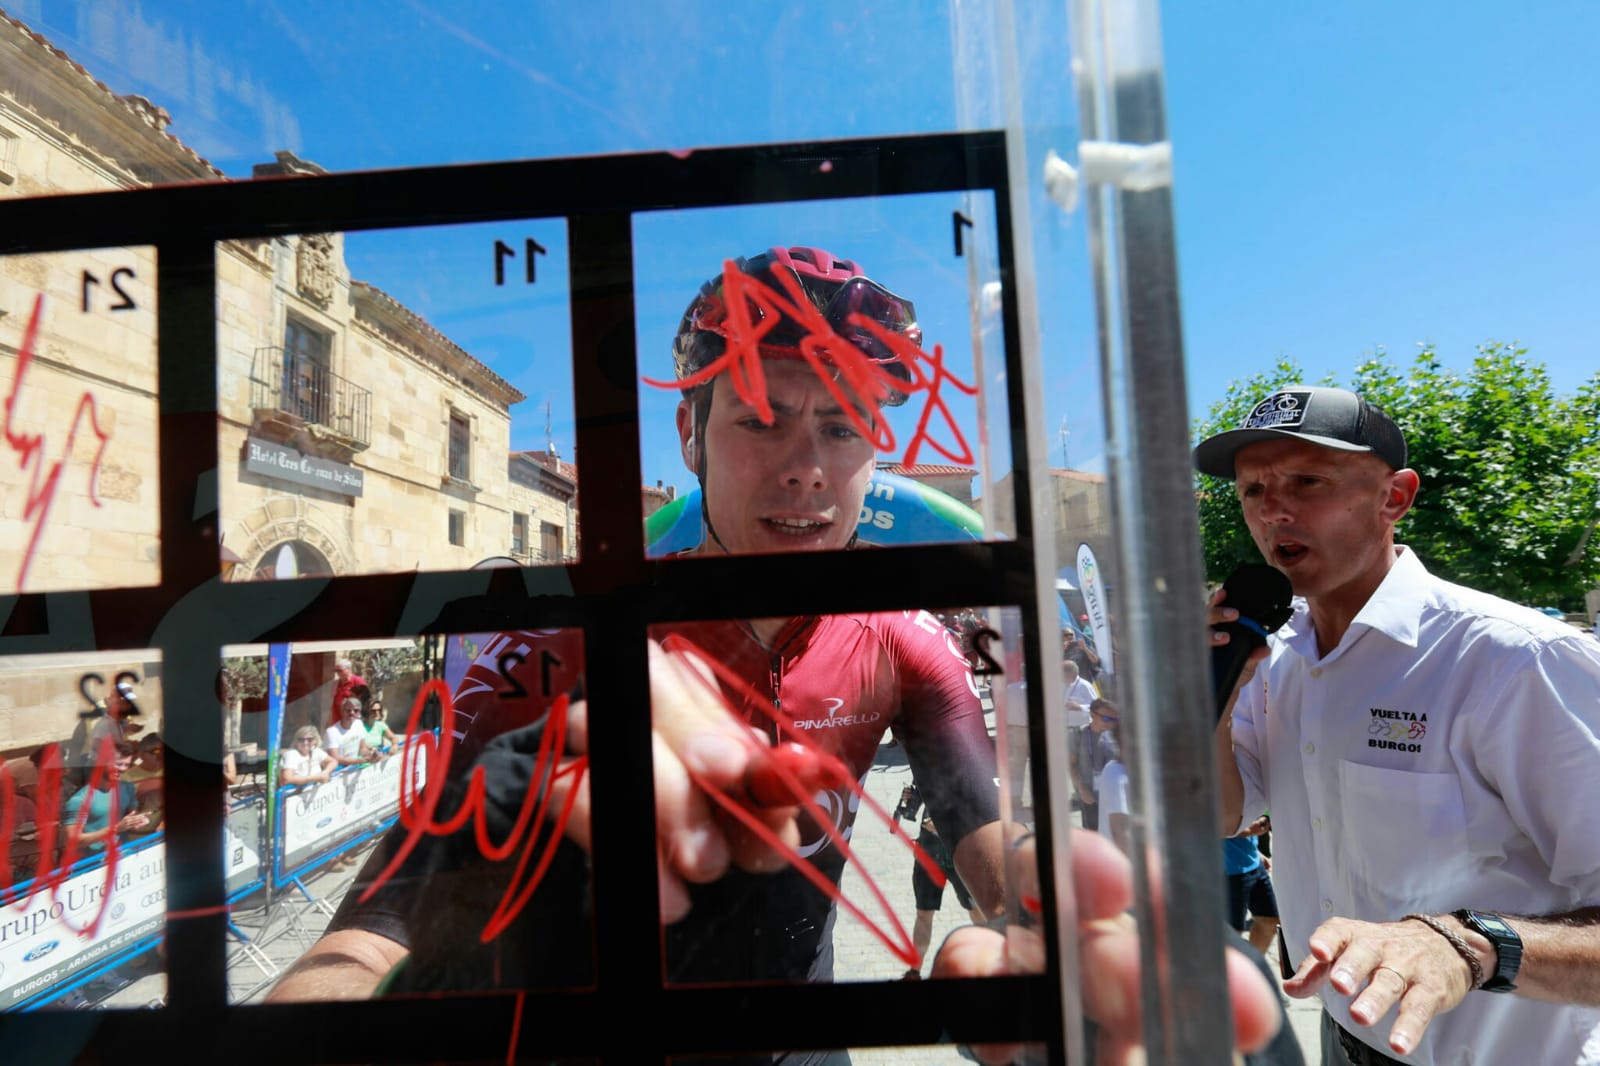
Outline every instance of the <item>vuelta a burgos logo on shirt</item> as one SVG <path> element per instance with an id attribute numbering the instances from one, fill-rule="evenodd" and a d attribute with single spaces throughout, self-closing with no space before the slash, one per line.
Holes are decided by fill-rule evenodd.
<path id="1" fill-rule="evenodd" d="M 867 724 L 879 721 L 882 717 L 881 712 L 872 712 L 865 714 L 841 713 L 845 700 L 837 697 L 829 697 L 822 700 L 826 717 L 816 718 L 797 719 L 792 723 L 794 728 L 805 730 L 813 730 Z"/>
<path id="2" fill-rule="evenodd" d="M 1427 734 L 1427 714 L 1380 708 L 1370 708 L 1367 747 L 1381 749 L 1417 753 L 1422 751 L 1422 743 Z"/>

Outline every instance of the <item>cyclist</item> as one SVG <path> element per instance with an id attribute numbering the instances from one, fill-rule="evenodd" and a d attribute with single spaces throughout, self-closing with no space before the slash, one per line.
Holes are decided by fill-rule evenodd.
<path id="1" fill-rule="evenodd" d="M 739 795 L 776 744 L 798 741 L 820 766 L 843 769 L 820 789 L 815 806 L 791 797 L 748 806 L 746 812 L 836 887 L 856 809 L 850 786 L 864 776 L 882 735 L 892 726 L 919 780 L 933 783 L 924 795 L 977 906 L 992 917 L 1005 910 L 1001 876 L 1009 834 L 999 822 L 994 757 L 967 656 L 934 614 L 909 611 L 675 623 L 652 629 L 651 674 L 660 887 L 668 982 L 831 979 L 834 902 L 784 851 L 725 816 L 720 802 Z M 913 304 L 866 277 L 858 265 L 815 248 L 776 249 L 732 262 L 689 303 L 674 343 L 676 385 L 683 390 L 676 421 L 684 461 L 701 485 L 704 537 L 693 553 L 850 549 L 878 447 L 880 407 L 903 402 L 913 377 L 904 354 L 922 342 Z M 476 934 L 510 887 L 513 863 L 489 863 L 467 831 L 418 849 L 396 879 L 362 905 L 353 889 L 325 938 L 270 998 L 345 998 L 370 992 L 389 963 L 411 956 L 389 987 L 417 991 L 581 983 L 590 979 L 592 933 L 581 920 L 586 894 L 587 780 L 567 776 L 550 784 L 559 805 L 574 783 L 580 793 L 546 877 L 512 924 L 485 943 Z M 534 760 L 547 725 L 545 700 L 500 698 L 509 691 L 541 694 L 581 680 L 582 649 L 572 630 L 497 634 L 457 688 L 454 727 L 481 769 L 492 824 L 508 829 L 528 787 L 540 787 Z M 1082 875 L 1112 888 L 1085 914 L 1108 918 L 1125 905 L 1126 872 L 1115 864 L 1095 865 L 1092 847 Z M 580 756 L 592 718 L 609 712 L 578 701 L 569 714 L 568 755 Z M 538 673 L 551 660 L 569 672 L 548 689 Z M 817 1051 L 790 1055 L 784 1063 L 846 1061 Z M 1112 951 L 1134 951 L 1120 930 L 1107 942 Z M 946 972 L 961 972 L 968 962 L 958 955 L 944 962 Z M 459 787 L 440 806 L 447 813 L 465 790 Z M 1101 1020 L 1126 1023 L 1111 1003 Z"/>

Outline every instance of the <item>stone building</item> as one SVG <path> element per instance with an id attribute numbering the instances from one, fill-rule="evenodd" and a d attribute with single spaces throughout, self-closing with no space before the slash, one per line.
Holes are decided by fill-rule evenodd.
<path id="1" fill-rule="evenodd" d="M 571 558 L 576 552 L 576 477 L 570 463 L 518 460 L 510 447 L 510 410 L 524 395 L 377 285 L 349 276 L 342 234 L 328 233 L 221 242 L 217 249 L 220 531 L 232 581 L 279 576 L 466 568 L 514 549 L 521 515 L 526 562 Z M 5 397 L 5 432 L 0 445 L 0 594 L 151 585 L 159 581 L 159 493 L 157 460 L 156 262 L 153 248 L 112 248 L 0 258 L 0 391 Z M 226 178 L 173 134 L 167 112 L 140 96 L 119 96 L 42 36 L 0 12 L 0 197 L 90 192 Z M 79 677 L 108 669 L 99 653 L 0 662 L 0 759 L 70 735 L 81 706 Z M 111 665 L 140 672 L 147 722 L 160 722 L 159 664 L 135 652 Z M 315 165 L 280 152 L 256 176 L 319 172 Z"/>
<path id="2" fill-rule="evenodd" d="M 969 506 L 973 506 L 972 480 L 977 473 L 975 468 L 940 464 L 914 464 L 909 466 L 898 462 L 878 462 L 877 471 L 898 475 L 917 481 L 943 493 Z"/>
<path id="3" fill-rule="evenodd" d="M 1057 568 L 1074 568 L 1078 545 L 1085 542 L 1089 545 L 1102 565 L 1109 565 L 1112 558 L 1111 500 L 1105 476 L 1076 470 L 1052 468 L 1050 472 L 1053 496 L 1051 510 Z M 996 482 L 994 495 L 996 526 L 1007 536 L 1015 536 L 1016 529 L 1010 473 Z"/>
<path id="4" fill-rule="evenodd" d="M 575 466 L 549 451 L 511 451 L 508 461 L 511 515 L 509 555 L 525 564 L 557 563 L 576 558 L 577 475 Z"/>

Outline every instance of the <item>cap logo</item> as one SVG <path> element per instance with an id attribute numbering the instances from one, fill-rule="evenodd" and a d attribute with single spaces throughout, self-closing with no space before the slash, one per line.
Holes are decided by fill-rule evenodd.
<path id="1" fill-rule="evenodd" d="M 1288 390 L 1275 393 L 1257 405 L 1240 425 L 1239 429 L 1285 429 L 1299 427 L 1304 420 L 1311 395 L 1309 391 Z"/>

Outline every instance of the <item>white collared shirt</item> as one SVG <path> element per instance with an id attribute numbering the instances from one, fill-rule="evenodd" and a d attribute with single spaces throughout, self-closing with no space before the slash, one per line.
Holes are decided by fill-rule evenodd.
<path id="1" fill-rule="evenodd" d="M 1524 915 L 1561 913 L 1600 902 L 1600 646 L 1559 620 L 1433 577 L 1409 549 L 1399 548 L 1395 564 L 1334 649 L 1321 658 L 1304 600 L 1273 641 L 1269 660 L 1241 693 L 1233 720 L 1233 743 L 1246 794 L 1241 828 L 1270 807 L 1274 831 L 1273 875 L 1292 963 L 1305 959 L 1310 935 L 1322 921 L 1336 916 L 1383 923 L 1413 912 L 1440 914 L 1464 907 Z M 1435 1019 L 1418 1048 L 1400 1061 L 1422 1064 L 1587 1063 L 1582 1046 L 1600 1020 L 1600 1010 L 1538 1002 L 1519 995 L 1473 992 L 1455 1010 Z M 1348 997 L 1324 988 L 1324 1004 L 1343 1027 L 1385 1052 L 1393 1011 L 1370 1030 L 1351 1023 Z"/>

